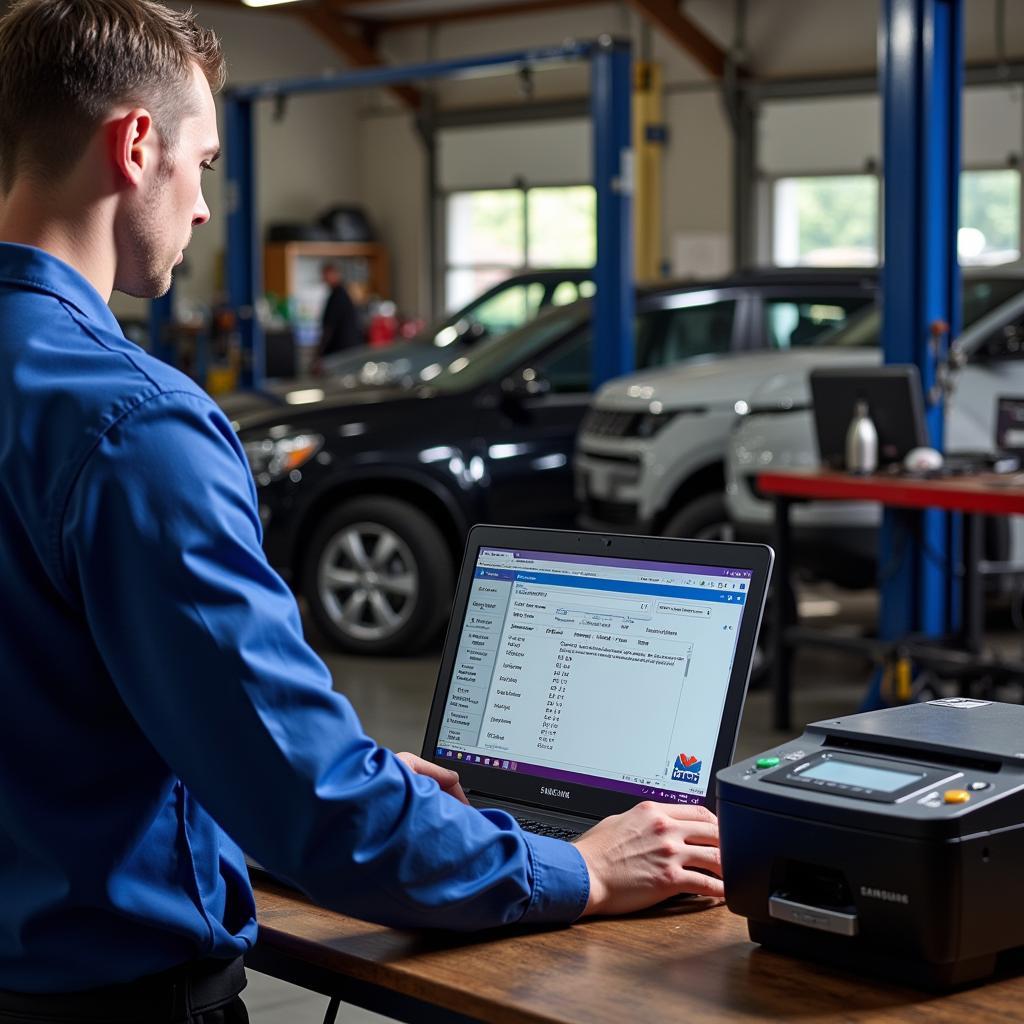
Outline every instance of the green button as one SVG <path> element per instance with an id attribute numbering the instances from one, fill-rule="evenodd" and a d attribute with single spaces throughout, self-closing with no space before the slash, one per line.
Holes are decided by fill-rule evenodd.
<path id="1" fill-rule="evenodd" d="M 780 764 L 780 759 L 777 757 L 763 757 L 756 760 L 755 767 L 758 769 L 766 769 L 775 767 Z"/>

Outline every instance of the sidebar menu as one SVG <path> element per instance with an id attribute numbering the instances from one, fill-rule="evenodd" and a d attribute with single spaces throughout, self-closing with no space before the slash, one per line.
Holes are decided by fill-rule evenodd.
<path id="1" fill-rule="evenodd" d="M 511 580 L 477 575 L 470 595 L 444 717 L 439 736 L 439 743 L 474 747 L 478 745 L 491 681 L 496 665 L 499 643 L 503 630 L 513 584 Z"/>

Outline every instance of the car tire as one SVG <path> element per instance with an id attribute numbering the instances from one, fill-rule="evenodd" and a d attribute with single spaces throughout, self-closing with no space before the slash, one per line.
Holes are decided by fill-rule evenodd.
<path id="1" fill-rule="evenodd" d="M 665 536 L 688 538 L 720 540 L 735 540 L 735 530 L 728 516 L 724 496 L 719 493 L 708 493 L 696 499 L 676 512 L 667 522 L 662 532 Z M 771 657 L 774 647 L 775 616 L 773 604 L 774 586 L 770 592 L 753 656 L 749 687 L 753 689 L 762 689 L 769 685 L 771 677 Z M 794 601 L 791 613 L 795 618 L 796 610 Z"/>
<path id="2" fill-rule="evenodd" d="M 685 538 L 723 540 L 734 540 L 735 531 L 727 512 L 724 495 L 712 492 L 702 495 L 675 512 L 666 523 L 662 531 L 665 536 Z"/>
<path id="3" fill-rule="evenodd" d="M 388 496 L 354 498 L 333 510 L 317 526 L 303 560 L 300 588 L 319 631 L 338 649 L 354 654 L 401 655 L 415 653 L 436 637 L 449 612 L 453 594 L 453 561 L 447 544 L 436 524 L 410 503 Z"/>

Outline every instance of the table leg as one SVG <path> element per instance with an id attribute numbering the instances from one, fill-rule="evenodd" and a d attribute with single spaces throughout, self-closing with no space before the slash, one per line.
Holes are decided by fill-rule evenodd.
<path id="1" fill-rule="evenodd" d="M 785 731 L 790 729 L 791 707 L 791 695 L 790 691 L 792 660 L 791 648 L 786 639 L 787 630 L 792 624 L 790 610 L 795 604 L 791 574 L 791 548 L 790 499 L 780 495 L 775 497 L 774 545 L 775 553 L 773 614 L 774 618 L 772 679 L 773 691 L 773 725 L 776 730 Z"/>
<path id="2" fill-rule="evenodd" d="M 979 514 L 965 514 L 963 530 L 963 578 L 962 637 L 965 650 L 973 654 L 980 654 L 983 646 L 984 617 L 982 575 L 979 570 L 979 562 L 982 556 L 983 542 L 983 517 Z"/>

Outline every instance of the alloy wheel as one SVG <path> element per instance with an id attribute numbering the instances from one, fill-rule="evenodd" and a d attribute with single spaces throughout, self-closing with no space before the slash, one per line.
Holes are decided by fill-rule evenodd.
<path id="1" fill-rule="evenodd" d="M 331 537 L 323 550 L 317 569 L 317 590 L 324 609 L 339 631 L 361 641 L 379 641 L 393 635 L 407 623 L 415 608 L 419 584 L 416 562 L 408 545 L 395 531 L 380 523 L 360 522 L 347 525 Z"/>

